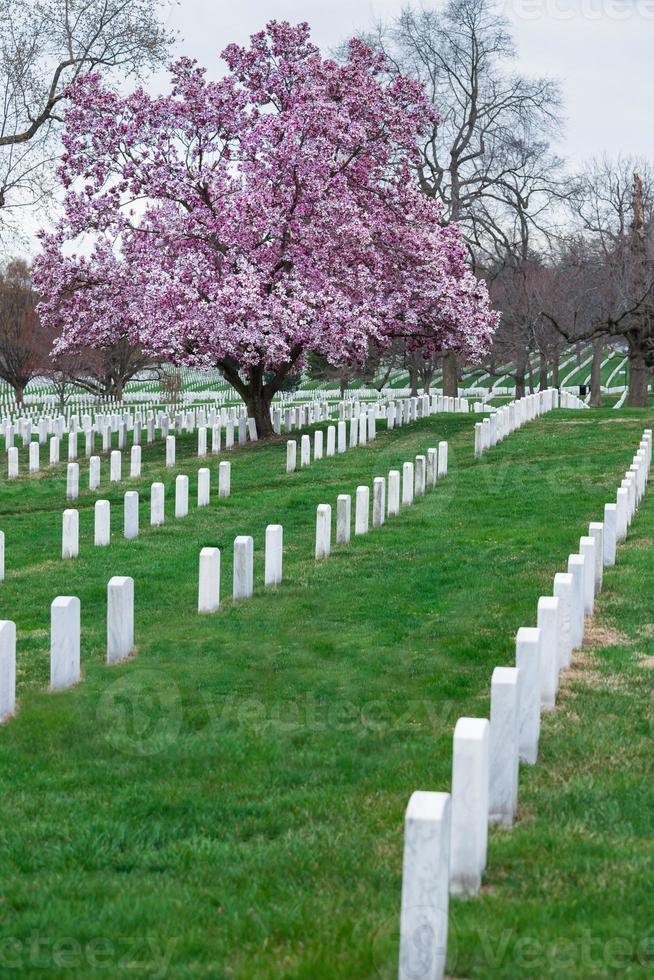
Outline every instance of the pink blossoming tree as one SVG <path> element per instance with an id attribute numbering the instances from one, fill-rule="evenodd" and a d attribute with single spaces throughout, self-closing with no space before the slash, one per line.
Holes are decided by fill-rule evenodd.
<path id="1" fill-rule="evenodd" d="M 271 433 L 269 404 L 289 373 L 297 371 L 307 350 L 323 354 L 333 365 L 362 361 L 371 342 L 382 349 L 398 336 L 431 354 L 453 349 L 475 358 L 486 353 L 496 322 L 485 287 L 467 271 L 462 242 L 456 227 L 443 227 L 438 204 L 417 192 L 412 168 L 417 140 L 433 114 L 418 85 L 404 78 L 388 81 L 383 58 L 353 40 L 345 64 L 323 58 L 310 42 L 308 26 L 273 22 L 245 48 L 230 45 L 223 54 L 228 70 L 222 80 L 210 83 L 196 63 L 183 58 L 173 66 L 171 93 L 156 99 L 139 90 L 123 99 L 105 88 L 97 75 L 80 80 L 71 92 L 60 175 L 67 188 L 64 216 L 54 234 L 43 237 L 43 251 L 37 265 L 43 323 L 64 325 L 59 350 L 110 342 L 125 334 L 154 356 L 201 366 L 215 365 L 242 396 L 262 435 Z"/>

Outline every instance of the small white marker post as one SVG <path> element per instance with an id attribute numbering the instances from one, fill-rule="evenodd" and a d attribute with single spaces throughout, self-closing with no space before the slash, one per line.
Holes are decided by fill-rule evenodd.
<path id="1" fill-rule="evenodd" d="M 203 547 L 200 553 L 199 568 L 198 613 L 212 613 L 218 610 L 220 605 L 220 550 L 215 547 Z"/>
<path id="2" fill-rule="evenodd" d="M 16 701 L 15 693 L 16 687 L 16 627 L 14 622 L 3 619 L 0 623 L 0 723 L 4 722 L 14 714 Z"/>
<path id="3" fill-rule="evenodd" d="M 267 525 L 265 539 L 264 583 L 266 587 L 275 587 L 282 583 L 283 561 L 283 528 L 281 524 Z"/>
<path id="4" fill-rule="evenodd" d="M 324 559 L 329 557 L 331 553 L 331 506 L 327 504 L 320 504 L 317 509 L 316 526 L 315 555 L 316 560 Z"/>
<path id="5" fill-rule="evenodd" d="M 451 799 L 448 793 L 417 791 L 411 795 L 405 816 L 400 927 L 399 980 L 443 980 L 447 951 L 451 820 Z"/>
<path id="6" fill-rule="evenodd" d="M 50 686 L 52 690 L 61 690 L 80 682 L 80 601 L 78 597 L 68 596 L 59 596 L 51 603 L 51 644 L 50 667 Z"/>
<path id="7" fill-rule="evenodd" d="M 107 663 L 115 663 L 125 659 L 132 653 L 134 646 L 134 583 L 131 577 L 114 576 L 109 581 L 107 591 Z"/>

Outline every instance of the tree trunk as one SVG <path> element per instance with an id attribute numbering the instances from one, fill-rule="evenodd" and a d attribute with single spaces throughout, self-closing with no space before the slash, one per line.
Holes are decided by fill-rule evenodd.
<path id="1" fill-rule="evenodd" d="M 22 405 L 23 401 L 24 393 L 24 384 L 16 384 L 14 387 L 15 396 L 15 400 L 18 405 Z"/>
<path id="2" fill-rule="evenodd" d="M 560 384 L 559 371 L 560 355 L 557 349 L 552 356 L 552 387 L 556 388 L 558 389 Z"/>
<path id="3" fill-rule="evenodd" d="M 646 363 L 643 351 L 639 348 L 634 348 L 629 351 L 629 388 L 627 402 L 628 407 L 643 408 L 647 407 L 649 388 L 650 369 Z"/>
<path id="4" fill-rule="evenodd" d="M 418 382 L 419 376 L 417 368 L 413 367 L 409 367 L 408 371 L 409 375 L 409 380 L 411 392 L 411 396 L 413 397 L 417 396 L 418 392 Z"/>
<path id="5" fill-rule="evenodd" d="M 266 438 L 273 435 L 273 428 L 270 413 L 270 409 L 272 401 L 272 396 L 268 395 L 262 386 L 258 387 L 251 383 L 248 387 L 244 397 L 247 409 L 248 416 L 254 418 L 257 430 L 257 434 L 259 438 Z"/>
<path id="6" fill-rule="evenodd" d="M 226 379 L 235 389 L 246 404 L 248 416 L 255 420 L 258 438 L 268 438 L 274 434 L 270 412 L 273 397 L 281 388 L 304 350 L 299 345 L 291 350 L 289 361 L 278 367 L 272 379 L 266 383 L 263 363 L 247 368 L 247 382 L 242 378 L 237 365 L 227 360 L 218 361 L 217 364 Z"/>
<path id="7" fill-rule="evenodd" d="M 548 363 L 547 354 L 543 351 L 541 351 L 539 361 L 539 387 L 541 391 L 548 389 Z"/>
<path id="8" fill-rule="evenodd" d="M 424 394 L 429 395 L 430 393 L 430 385 L 433 375 L 433 368 L 424 368 L 421 373 L 424 391 Z"/>
<path id="9" fill-rule="evenodd" d="M 601 384 L 601 367 L 603 348 L 604 347 L 603 340 L 594 341 L 593 348 L 593 355 L 591 371 L 591 390 L 590 405 L 593 407 L 601 407 L 602 403 Z"/>
<path id="10" fill-rule="evenodd" d="M 450 351 L 443 354 L 442 359 L 443 381 L 443 394 L 448 397 L 458 397 L 458 365 L 456 353 Z"/>
<path id="11" fill-rule="evenodd" d="M 123 392 L 124 388 L 122 379 L 116 379 L 115 386 L 115 398 L 119 401 L 121 401 L 123 397 Z"/>
<path id="12" fill-rule="evenodd" d="M 519 352 L 516 361 L 516 400 L 525 397 L 526 391 L 525 381 L 527 368 L 527 352 L 523 350 Z"/>
<path id="13" fill-rule="evenodd" d="M 340 395 L 340 399 L 343 400 L 345 396 L 348 386 L 348 380 L 345 378 L 341 378 L 339 385 Z"/>

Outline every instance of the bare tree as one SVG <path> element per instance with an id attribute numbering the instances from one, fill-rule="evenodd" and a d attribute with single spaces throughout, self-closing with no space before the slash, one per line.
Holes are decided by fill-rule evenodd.
<path id="1" fill-rule="evenodd" d="M 646 161 L 625 158 L 615 161 L 604 160 L 591 162 L 580 179 L 578 192 L 572 203 L 578 231 L 557 259 L 558 275 L 561 282 L 558 304 L 544 298 L 543 313 L 569 341 L 585 340 L 594 344 L 593 376 L 597 390 L 602 343 L 609 337 L 621 338 L 626 343 L 629 366 L 629 384 L 628 403 L 631 407 L 646 407 L 651 372 L 654 361 L 654 173 Z"/>
<path id="2" fill-rule="evenodd" d="M 48 369 L 43 373 L 50 383 L 58 399 L 60 412 L 63 414 L 67 403 L 74 392 L 78 390 L 77 378 L 82 371 L 82 359 L 80 355 L 73 355 L 65 354 L 60 356 L 52 355 Z"/>
<path id="3" fill-rule="evenodd" d="M 539 257 L 535 255 L 500 263 L 489 278 L 490 292 L 494 305 L 502 310 L 502 320 L 493 340 L 492 359 L 500 365 L 513 364 L 514 370 L 503 369 L 502 374 L 514 378 L 517 398 L 524 397 L 527 387 L 531 353 L 543 346 L 538 344 L 537 327 L 540 314 L 539 289 L 542 269 Z M 543 375 L 543 365 L 541 364 L 541 383 Z"/>
<path id="4" fill-rule="evenodd" d="M 40 325 L 36 311 L 38 298 L 33 289 L 28 265 L 23 260 L 14 260 L 8 264 L 4 272 L 0 272 L 0 377 L 13 387 L 17 404 L 22 404 L 25 388 L 31 379 L 46 370 L 51 341 Z"/>
<path id="5" fill-rule="evenodd" d="M 179 404 L 181 398 L 183 386 L 180 368 L 170 365 L 162 373 L 160 379 L 160 385 L 163 395 L 166 404 L 175 407 Z"/>
<path id="6" fill-rule="evenodd" d="M 159 18 L 161 7 L 159 0 L 0 0 L 0 217 L 5 227 L 13 210 L 43 202 L 51 190 L 52 169 L 49 165 L 56 154 L 56 135 L 67 87 L 82 73 L 98 70 L 121 81 L 130 76 L 142 76 L 165 59 L 171 38 Z"/>
<path id="7" fill-rule="evenodd" d="M 97 348 L 80 347 L 69 351 L 67 355 L 69 362 L 75 369 L 75 383 L 82 390 L 104 397 L 113 397 L 121 401 L 125 385 L 136 376 L 157 366 L 152 357 L 144 353 L 139 345 L 132 343 L 126 335 L 110 345 Z"/>
<path id="8" fill-rule="evenodd" d="M 516 53 L 508 21 L 497 13 L 492 0 L 451 0 L 440 10 L 406 8 L 396 20 L 378 28 L 374 41 L 388 56 L 397 72 L 407 73 L 424 84 L 441 119 L 432 126 L 422 147 L 418 178 L 423 192 L 442 201 L 445 220 L 458 222 L 465 234 L 477 272 L 504 259 L 507 254 L 519 254 L 530 231 L 546 231 L 552 216 L 552 199 L 569 193 L 558 158 L 551 152 L 549 142 L 560 121 L 560 96 L 557 84 L 548 78 L 529 79 L 510 70 Z M 456 394 L 458 369 L 454 353 L 443 356 L 443 386 L 446 394 Z"/>
<path id="9" fill-rule="evenodd" d="M 352 382 L 360 382 L 379 391 L 385 387 L 393 370 L 398 366 L 398 350 L 401 342 L 395 341 L 389 349 L 380 349 L 371 341 L 364 363 L 356 362 L 332 365 L 325 356 L 314 352 L 309 353 L 306 366 L 307 374 L 311 380 L 322 381 L 337 381 L 342 399 Z"/>

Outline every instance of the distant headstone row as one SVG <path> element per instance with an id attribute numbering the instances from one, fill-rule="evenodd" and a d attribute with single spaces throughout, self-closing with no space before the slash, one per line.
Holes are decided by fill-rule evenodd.
<path id="1" fill-rule="evenodd" d="M 435 487 L 438 481 L 447 475 L 448 461 L 448 443 L 442 441 L 437 448 L 428 449 L 427 455 L 417 455 L 415 462 L 403 463 L 401 483 L 399 470 L 391 470 L 388 475 L 388 499 L 386 493 L 386 478 L 376 477 L 373 483 L 372 511 L 372 527 L 383 526 L 386 516 L 396 516 L 400 510 L 400 485 L 402 506 L 410 506 L 416 497 L 424 496 L 427 490 Z M 219 548 L 207 547 L 200 552 L 198 584 L 198 613 L 215 613 L 221 608 L 221 554 Z M 232 597 L 233 601 L 251 598 L 254 590 L 254 544 L 252 536 L 245 535 L 235 538 L 233 556 Z M 264 587 L 273 587 L 281 584 L 283 571 L 283 526 L 276 524 L 267 526 L 265 536 Z M 332 537 L 332 510 L 329 504 L 320 504 L 317 509 L 315 551 L 316 560 L 327 558 L 331 555 Z M 337 501 L 336 545 L 347 545 L 351 540 L 352 502 L 350 495 L 340 494 Z M 359 486 L 356 493 L 354 535 L 366 535 L 370 527 L 370 487 Z"/>
<path id="2" fill-rule="evenodd" d="M 548 412 L 558 408 L 586 408 L 587 406 L 573 395 L 553 389 L 546 389 L 513 401 L 492 411 L 488 417 L 481 422 L 475 423 L 474 442 L 474 457 L 481 457 L 486 451 L 499 443 L 505 438 L 528 422 Z M 485 405 L 479 409 L 487 410 Z"/>
<path id="3" fill-rule="evenodd" d="M 423 396 L 391 401 L 386 405 L 370 404 L 364 407 L 354 402 L 349 404 L 349 412 L 340 412 L 342 416 L 336 425 L 329 425 L 325 433 L 321 430 L 316 430 L 313 435 L 313 453 L 310 434 L 303 434 L 300 441 L 299 467 L 304 468 L 326 457 L 344 453 L 349 449 L 365 445 L 376 438 L 376 424 L 379 419 L 385 419 L 388 431 L 444 411 L 457 411 L 468 412 L 468 405 L 465 399 L 449 399 L 439 395 Z M 286 473 L 292 473 L 298 469 L 298 444 L 296 440 L 288 440 L 286 444 Z"/>
<path id="4" fill-rule="evenodd" d="M 63 512 L 62 529 L 62 559 L 76 558 L 79 554 L 79 515 L 77 510 L 68 509 Z M 95 502 L 94 513 L 94 544 L 101 547 L 109 545 L 111 536 L 110 501 L 102 499 Z M 129 491 L 124 495 L 123 530 L 125 539 L 130 540 L 139 537 L 139 492 Z M 165 519 L 165 488 L 163 483 L 154 482 L 150 490 L 150 525 L 154 527 L 163 526 Z M 189 510 L 189 477 L 180 473 L 175 481 L 174 516 L 178 519 L 187 517 Z M 210 506 L 211 474 L 208 467 L 198 469 L 197 504 L 199 508 Z M 218 467 L 218 498 L 225 499 L 231 495 L 231 462 L 221 461 Z"/>
<path id="5" fill-rule="evenodd" d="M 96 435 L 101 434 L 101 449 L 110 457 L 110 480 L 114 482 L 122 479 L 122 452 L 127 449 L 128 433 L 132 434 L 132 444 L 130 456 L 130 478 L 137 478 L 141 472 L 141 447 L 144 435 L 149 446 L 156 441 L 158 431 L 164 443 L 166 466 L 175 466 L 175 435 L 198 433 L 198 458 L 208 456 L 208 433 L 211 432 L 211 454 L 216 455 L 221 451 L 224 430 L 224 449 L 232 449 L 234 445 L 257 440 L 256 423 L 234 409 L 200 409 L 178 413 L 172 418 L 161 412 L 156 415 L 150 412 L 145 420 L 138 412 L 133 415 L 129 412 L 107 417 L 99 414 L 94 421 L 91 415 L 83 415 L 80 421 L 75 415 L 68 422 L 70 428 L 67 434 L 67 458 L 69 466 L 78 459 L 78 425 L 84 438 L 85 455 L 89 460 L 89 489 L 97 489 L 100 482 L 100 457 L 96 455 Z M 32 440 L 32 425 L 29 419 L 21 419 L 19 425 L 23 445 L 28 448 L 28 470 L 30 474 L 39 473 L 42 465 L 40 447 L 49 440 L 49 466 L 60 465 L 60 449 L 65 421 L 62 416 L 52 420 L 40 420 L 38 439 Z M 7 475 L 11 481 L 19 476 L 19 454 L 14 442 L 14 426 L 5 420 L 2 424 L 7 452 Z M 114 433 L 118 433 L 118 449 L 112 449 Z"/>
<path id="6" fill-rule="evenodd" d="M 372 528 L 383 526 L 387 517 L 398 516 L 401 507 L 412 506 L 415 498 L 424 496 L 427 490 L 435 488 L 438 481 L 447 475 L 448 461 L 448 442 L 440 442 L 438 448 L 429 448 L 426 455 L 417 455 L 414 462 L 408 461 L 403 464 L 401 475 L 399 470 L 390 470 L 387 477 L 376 477 L 373 482 L 372 495 Z M 316 517 L 315 560 L 329 558 L 332 550 L 332 509 L 330 504 L 319 504 Z M 354 528 L 355 536 L 366 535 L 370 530 L 371 507 L 370 486 L 360 486 L 356 489 Z M 350 494 L 339 494 L 337 500 L 336 527 L 336 545 L 346 545 L 350 542 L 351 528 L 352 498 Z"/>
<path id="7" fill-rule="evenodd" d="M 17 437 L 28 450 L 28 474 L 38 474 L 42 469 L 41 446 L 48 444 L 49 467 L 60 466 L 62 441 L 67 438 L 66 455 L 68 463 L 75 462 L 80 454 L 80 437 L 84 442 L 83 452 L 90 462 L 89 485 L 98 484 L 100 460 L 95 454 L 99 437 L 102 452 L 111 454 L 111 480 L 121 479 L 120 456 L 113 455 L 127 450 L 129 433 L 132 437 L 130 464 L 130 478 L 140 475 L 142 442 L 152 445 L 159 437 L 165 442 L 166 466 L 175 466 L 175 435 L 197 433 L 199 458 L 208 455 L 209 433 L 212 455 L 244 443 L 258 440 L 256 421 L 247 415 L 245 406 L 235 407 L 194 408 L 174 413 L 124 410 L 107 413 L 102 412 L 40 417 L 34 426 L 32 418 L 21 416 L 15 421 L 6 417 L 0 423 L 7 453 L 7 474 L 9 481 L 20 477 L 19 452 L 14 443 Z M 371 418 L 387 418 L 391 428 L 396 417 L 406 421 L 434 411 L 469 411 L 466 399 L 446 399 L 439 395 L 366 404 L 358 400 L 339 401 L 334 407 L 324 400 L 284 407 L 272 406 L 270 412 L 273 431 L 278 435 L 328 420 L 335 409 L 340 420 L 359 419 L 364 412 Z M 117 433 L 117 450 L 112 448 Z"/>
<path id="8" fill-rule="evenodd" d="M 645 492 L 652 461 L 652 431 L 646 430 L 614 502 L 605 505 L 604 522 L 593 522 L 579 542 L 578 552 L 569 556 L 566 571 L 554 575 L 553 596 L 541 597 L 537 606 L 537 626 L 518 629 L 514 667 L 496 667 L 491 678 L 490 718 L 460 718 L 454 729 L 451 792 L 416 791 L 412 794 L 406 812 L 400 926 L 399 979 L 414 980 L 418 964 L 429 964 L 429 970 L 419 974 L 438 980 L 444 976 L 447 948 L 449 894 L 476 895 L 480 889 L 487 858 L 488 822 L 512 826 L 518 806 L 519 763 L 535 764 L 538 757 L 541 712 L 555 707 L 560 672 L 570 666 L 574 650 L 582 646 L 586 621 L 593 613 L 595 596 L 602 587 L 604 567 L 615 564 L 617 543 L 623 540 Z"/>

